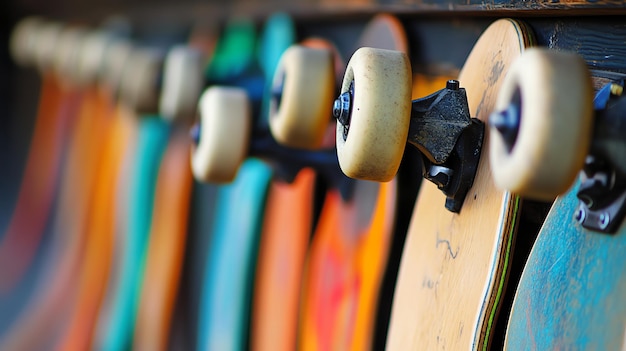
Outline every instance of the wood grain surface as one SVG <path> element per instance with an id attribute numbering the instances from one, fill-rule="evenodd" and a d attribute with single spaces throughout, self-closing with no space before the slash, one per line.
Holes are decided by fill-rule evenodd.
<path id="1" fill-rule="evenodd" d="M 426 182 L 421 187 L 405 246 L 395 295 L 389 336 L 387 344 L 389 350 L 424 349 L 433 350 L 482 349 L 488 346 L 490 329 L 497 315 L 498 303 L 506 280 L 507 266 L 515 229 L 515 219 L 519 210 L 517 198 L 494 188 L 487 158 L 483 152 L 474 183 L 459 214 L 448 212 L 444 206 L 445 197 L 434 184 Z M 530 43 L 531 33 L 520 23 L 510 20 L 499 20 L 490 26 L 479 39 L 467 60 L 459 77 L 462 87 L 466 87 L 470 110 L 473 116 L 485 121 L 493 107 L 500 83 L 510 65 Z M 484 141 L 483 150 L 488 147 L 488 140 Z"/>

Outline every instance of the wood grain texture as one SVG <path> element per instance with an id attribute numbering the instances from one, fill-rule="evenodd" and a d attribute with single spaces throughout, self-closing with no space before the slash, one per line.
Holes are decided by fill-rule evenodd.
<path id="1" fill-rule="evenodd" d="M 500 295 L 505 282 L 507 265 L 515 228 L 515 217 L 518 210 L 516 198 L 494 187 L 487 157 L 483 153 L 474 183 L 459 214 L 448 212 L 444 206 L 444 195 L 432 184 L 425 182 L 420 190 L 404 250 L 395 296 L 387 348 L 391 350 L 415 349 L 444 350 L 481 349 L 489 343 L 488 333 L 496 315 Z M 459 77 L 462 87 L 466 87 L 470 110 L 473 116 L 485 121 L 493 107 L 501 81 L 510 65 L 530 43 L 530 33 L 516 21 L 500 20 L 490 26 L 481 37 L 470 54 Z M 487 139 L 482 148 L 489 148 Z"/>
<path id="2" fill-rule="evenodd" d="M 526 349 L 546 350 L 550 349 L 577 350 L 620 350 L 626 347 L 626 258 L 626 222 L 622 222 L 616 234 L 610 235 L 586 230 L 579 225 L 573 217 L 579 203 L 576 195 L 578 184 L 555 202 L 544 224 L 534 245 L 520 281 L 511 312 L 506 339 L 506 348 L 511 350 Z"/>

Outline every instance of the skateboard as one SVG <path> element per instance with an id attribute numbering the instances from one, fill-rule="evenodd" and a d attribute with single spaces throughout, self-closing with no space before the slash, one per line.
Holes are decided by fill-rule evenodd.
<path id="1" fill-rule="evenodd" d="M 116 89 L 104 83 L 104 68 L 111 58 L 111 48 L 122 39 L 115 33 L 117 28 L 104 26 L 87 35 L 81 49 L 81 60 L 78 67 L 83 85 L 89 85 L 98 103 L 94 108 L 93 115 L 98 114 L 97 118 L 109 126 L 105 128 L 97 128 L 102 134 L 102 154 L 96 170 L 93 194 L 89 207 L 87 230 L 85 232 L 84 256 L 82 260 L 74 300 L 68 314 L 68 321 L 57 338 L 56 349 L 88 349 L 92 344 L 99 313 L 112 272 L 116 218 L 115 211 L 117 179 L 121 172 L 122 162 L 130 140 L 134 135 L 132 116 L 121 107 L 114 98 Z"/>
<path id="2" fill-rule="evenodd" d="M 69 128 L 73 121 L 73 115 L 60 112 L 71 102 L 68 94 L 64 94 L 57 76 L 52 72 L 48 58 L 52 55 L 53 49 L 52 45 L 38 45 L 41 40 L 42 31 L 47 30 L 43 36 L 47 42 L 53 43 L 61 30 L 61 26 L 35 18 L 27 18 L 17 25 L 12 37 L 12 52 L 15 60 L 26 66 L 37 66 L 42 73 L 42 79 L 39 106 L 28 157 L 17 200 L 12 216 L 0 243 L 0 261 L 4 263 L 0 272 L 0 289 L 5 297 L 14 290 L 26 273 L 33 261 L 43 236 L 47 229 L 47 222 L 52 216 L 56 187 L 61 175 L 62 156 L 67 147 L 66 141 Z"/>
<path id="3" fill-rule="evenodd" d="M 95 113 L 99 106 L 100 101 L 91 89 L 83 89 L 77 83 L 74 69 L 77 62 L 78 50 L 85 32 L 77 27 L 68 26 L 60 30 L 52 52 L 53 66 L 67 97 L 58 113 L 67 115 L 74 120 L 70 128 L 68 149 L 60 181 L 53 220 L 50 228 L 55 238 L 50 244 L 50 252 L 43 260 L 48 274 L 42 279 L 37 294 L 26 309 L 20 316 L 7 342 L 10 348 L 36 348 L 49 343 L 54 332 L 63 327 L 64 319 L 59 322 L 59 315 L 65 316 L 75 292 L 73 288 L 83 255 L 84 235 L 87 223 L 87 213 L 94 185 L 96 168 L 102 151 L 101 136 L 106 134 L 107 125 L 101 114 Z M 102 130 L 103 134 L 92 136 L 92 130 Z"/>
<path id="4" fill-rule="evenodd" d="M 133 343 L 134 349 L 167 350 L 174 309 L 179 287 L 188 230 L 188 220 L 191 203 L 192 176 L 188 160 L 190 146 L 188 131 L 195 112 L 197 100 L 200 95 L 203 83 L 202 75 L 197 73 L 202 70 L 206 55 L 199 51 L 183 44 L 172 48 L 165 59 L 160 107 L 160 115 L 172 123 L 172 131 L 164 157 L 159 170 L 154 207 L 154 211 L 141 293 Z"/>
<path id="5" fill-rule="evenodd" d="M 444 89 L 425 98 L 411 101 L 411 69 L 407 57 L 394 51 L 363 49 L 356 52 L 348 65 L 335 115 L 338 119 L 337 132 L 337 154 L 342 169 L 348 176 L 384 182 L 394 176 L 407 141 L 418 148 L 422 156 L 424 178 L 431 181 L 421 185 L 405 244 L 394 296 L 387 345 L 387 349 L 467 349 L 488 348 L 492 329 L 496 322 L 502 295 L 506 286 L 509 262 L 521 204 L 518 197 L 497 189 L 493 183 L 490 167 L 485 157 L 481 157 L 481 149 L 490 143 L 484 136 L 484 122 L 493 106 L 503 78 L 512 62 L 532 43 L 532 34 L 523 23 L 505 19 L 494 22 L 482 35 L 469 55 L 457 81 L 449 81 Z M 374 141 L 382 137 L 386 142 Z"/>
<path id="6" fill-rule="evenodd" d="M 308 253 L 305 267 L 300 308 L 301 311 L 298 344 L 301 349 L 367 349 L 373 347 L 376 319 L 378 315 L 378 298 L 383 289 L 382 284 L 393 234 L 396 205 L 396 181 L 380 185 L 372 182 L 349 181 L 344 177 L 339 180 L 331 179 Z M 294 46 L 283 57 L 282 70 L 274 79 L 284 89 L 270 121 L 273 133 L 277 140 L 292 147 L 303 149 L 321 149 L 326 128 L 329 124 L 333 93 L 336 85 L 334 75 L 338 54 L 331 55 L 327 47 L 325 51 Z M 407 41 L 402 26 L 398 20 L 388 15 L 380 15 L 369 21 L 358 44 L 408 51 Z M 305 106 L 300 96 L 309 96 L 318 106 Z M 336 158 L 333 165 L 337 169 Z"/>
<path id="7" fill-rule="evenodd" d="M 120 99 L 135 113 L 138 120 L 136 140 L 132 165 L 129 170 L 128 197 L 128 211 L 125 228 L 122 228 L 122 235 L 116 236 L 122 240 L 116 246 L 117 273 L 116 282 L 111 285 L 112 293 L 106 316 L 100 320 L 103 324 L 98 327 L 97 347 L 114 350 L 130 347 L 136 319 L 146 260 L 158 171 L 167 145 L 171 130 L 171 124 L 157 114 L 158 106 L 159 86 L 157 81 L 163 62 L 163 56 L 159 51 L 148 48 L 137 48 L 132 51 L 125 67 L 120 89 Z"/>
<path id="8" fill-rule="evenodd" d="M 524 54 L 509 71 L 490 121 L 493 142 L 490 151 L 491 163 L 500 167 L 493 175 L 498 186 L 521 195 L 542 200 L 550 200 L 558 195 L 537 237 L 523 271 L 514 299 L 506 333 L 505 349 L 586 349 L 623 350 L 626 345 L 626 279 L 626 262 L 620 253 L 626 248 L 626 227 L 623 220 L 624 210 L 626 163 L 622 123 L 626 101 L 623 96 L 623 79 L 607 83 L 594 96 L 591 76 L 583 59 L 572 53 L 535 49 Z M 530 172 L 528 168 L 531 163 L 542 169 Z M 596 81 L 602 75 L 596 72 Z"/>
<path id="9" fill-rule="evenodd" d="M 229 184 L 218 187 L 213 228 L 205 274 L 200 313 L 197 347 L 201 349 L 242 349 L 247 345 L 251 302 L 259 238 L 261 234 L 266 196 L 272 175 L 272 167 L 258 159 L 251 158 L 244 161 L 248 136 L 246 132 L 253 123 L 260 126 L 267 123 L 261 108 L 269 84 L 265 82 L 273 75 L 273 70 L 281 54 L 294 40 L 294 29 L 290 18 L 282 13 L 268 17 L 262 33 L 257 40 L 253 23 L 243 20 L 234 21 L 227 25 L 208 69 L 207 78 L 209 85 L 220 84 L 229 86 L 210 87 L 200 99 L 199 108 L 202 118 L 198 143 L 192 148 L 192 168 L 196 177 L 201 180 Z M 225 143 L 233 148 L 220 148 Z"/>

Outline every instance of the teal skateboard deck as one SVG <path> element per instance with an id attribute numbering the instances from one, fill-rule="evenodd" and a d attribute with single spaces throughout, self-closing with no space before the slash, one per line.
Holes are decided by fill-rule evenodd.
<path id="1" fill-rule="evenodd" d="M 263 221 L 265 198 L 272 175 L 271 167 L 258 159 L 251 158 L 243 162 L 234 181 L 230 184 L 218 187 L 215 217 L 206 268 L 201 304 L 197 345 L 197 349 L 244 350 L 248 342 L 248 328 L 254 276 L 259 238 Z M 208 71 L 208 82 L 243 87 L 254 103 L 263 100 L 263 95 L 268 96 L 269 80 L 281 54 L 295 39 L 293 24 L 287 16 L 278 15 L 270 18 L 265 25 L 264 32 L 257 42 L 253 23 L 245 21 L 232 22 L 225 30 Z M 262 71 L 253 72 L 247 71 L 255 68 L 257 48 Z M 267 124 L 267 116 L 261 112 L 257 124 Z M 253 77 L 246 76 L 246 73 L 253 73 Z"/>
<path id="2" fill-rule="evenodd" d="M 579 205 L 577 195 L 578 185 L 556 200 L 536 240 L 518 286 L 509 321 L 505 345 L 509 349 L 530 350 L 570 349 L 591 350 L 621 350 L 626 344 L 626 259 L 624 255 L 626 248 L 626 223 L 622 222 L 615 234 L 598 233 L 583 228 L 574 217 Z"/>
<path id="3" fill-rule="evenodd" d="M 616 84 L 608 84 L 597 92 L 594 102 L 595 112 L 591 118 L 593 122 L 592 128 L 584 126 L 584 122 L 577 123 L 584 135 L 592 135 L 592 147 L 579 153 L 587 158 L 574 186 L 556 199 L 538 235 L 525 266 L 514 298 L 505 338 L 505 348 L 515 349 L 620 350 L 626 348 L 626 237 L 626 223 L 623 218 L 624 210 L 624 153 L 620 149 L 624 144 L 622 123 L 625 106 L 622 95 L 623 87 Z M 600 152 L 608 139 L 616 151 Z M 560 101 L 556 99 L 552 103 L 562 108 L 561 104 L 579 104 L 577 101 Z M 567 133 L 561 128 L 555 128 L 556 134 L 552 138 L 560 138 Z M 585 145 L 585 136 L 573 138 L 573 143 Z M 575 76 L 578 71 L 570 66 L 568 72 Z M 551 117 L 555 120 L 559 120 L 558 110 Z M 603 176 L 611 180 L 608 184 L 602 182 Z M 568 124 L 573 115 L 568 113 Z M 575 89 L 570 95 L 578 96 Z M 559 89 L 553 86 L 548 89 Z"/>
<path id="4" fill-rule="evenodd" d="M 128 207 L 125 222 L 115 248 L 116 271 L 114 275 L 115 281 L 110 286 L 108 300 L 105 304 L 107 310 L 98 327 L 97 347 L 109 350 L 121 350 L 130 347 L 134 330 L 145 266 L 158 172 L 162 158 L 168 143 L 171 127 L 169 123 L 156 113 L 150 114 L 149 110 L 156 111 L 155 101 L 146 100 L 143 95 L 139 97 L 132 95 L 140 93 L 137 87 L 131 87 L 128 82 L 122 82 L 122 90 L 122 99 L 140 114 L 137 129 L 137 141 L 134 150 L 129 150 L 133 155 L 133 161 L 128 174 Z M 153 85 L 144 85 L 141 89 L 158 89 Z M 157 73 L 149 68 L 144 74 L 148 75 Z"/>
<path id="5" fill-rule="evenodd" d="M 134 158 L 135 162 L 131 174 L 127 225 L 123 242 L 116 247 L 120 250 L 118 256 L 119 273 L 118 280 L 108 315 L 108 320 L 101 340 L 103 349 L 112 350 L 122 350 L 127 348 L 130 344 L 136 316 L 139 294 L 142 280 L 153 207 L 154 196 L 159 166 L 167 144 L 170 127 L 167 122 L 156 116 L 143 116 L 138 127 L 137 143 Z"/>

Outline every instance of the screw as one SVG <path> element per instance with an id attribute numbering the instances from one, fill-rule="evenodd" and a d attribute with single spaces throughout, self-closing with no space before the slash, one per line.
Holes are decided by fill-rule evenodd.
<path id="1" fill-rule="evenodd" d="M 583 208 L 579 207 L 575 214 L 575 219 L 579 224 L 583 224 L 584 220 L 585 220 L 586 216 L 585 210 Z"/>
<path id="2" fill-rule="evenodd" d="M 460 84 L 458 80 L 448 80 L 446 84 L 446 88 L 452 90 L 458 90 L 460 86 Z"/>
<path id="3" fill-rule="evenodd" d="M 604 212 L 605 213 L 600 214 L 598 224 L 600 228 L 601 229 L 603 230 L 607 228 L 610 222 L 610 217 L 608 213 Z"/>

